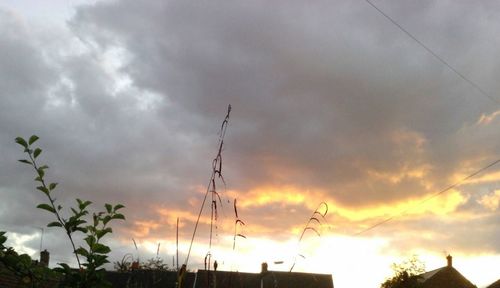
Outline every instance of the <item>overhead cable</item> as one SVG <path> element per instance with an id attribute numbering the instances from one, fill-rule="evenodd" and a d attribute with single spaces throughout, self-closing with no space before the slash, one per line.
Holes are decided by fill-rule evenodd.
<path id="1" fill-rule="evenodd" d="M 499 159 L 483 167 L 469 175 L 457 182 L 437 192 L 426 198 L 414 205 L 401 211 L 400 212 L 389 217 L 354 234 L 352 236 L 357 236 L 364 233 L 369 231 L 390 221 L 402 216 L 409 211 L 421 206 L 430 200 L 460 185 L 464 182 L 472 178 L 486 170 L 494 166 L 499 163 L 500 163 L 500 159 Z"/>
<path id="2" fill-rule="evenodd" d="M 463 74 L 456 69 L 450 64 L 436 53 L 430 48 L 418 39 L 391 17 L 379 8 L 372 2 L 369 0 L 365 0 L 366 2 L 381 14 L 393 24 L 422 47 L 428 52 L 436 58 L 436 59 L 447 67 L 458 76 L 465 81 L 475 88 L 479 93 L 488 98 L 495 103 L 500 105 L 500 101 L 490 95 L 483 89 L 477 84 L 468 78 Z"/>

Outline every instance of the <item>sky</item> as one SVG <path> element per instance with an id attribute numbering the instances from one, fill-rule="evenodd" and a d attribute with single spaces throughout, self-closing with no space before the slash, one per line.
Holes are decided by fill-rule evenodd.
<path id="1" fill-rule="evenodd" d="M 106 243 L 112 247 L 111 261 L 120 260 L 127 252 L 143 260 L 154 257 L 160 242 L 160 256 L 170 265 L 175 252 L 175 226 L 179 216 L 180 262 L 184 261 L 218 148 L 219 129 L 230 103 L 232 108 L 222 153 L 225 184 L 216 182 L 223 205 L 218 207 L 217 229 L 209 251 L 210 206 L 203 211 L 188 268 L 203 268 L 203 258 L 210 251 L 222 270 L 259 272 L 261 262 L 268 262 L 271 270 L 289 270 L 296 258 L 295 271 L 332 274 L 335 287 L 378 287 L 391 273 L 391 264 L 418 255 L 429 271 L 446 265 L 445 255 L 452 254 L 455 268 L 480 288 L 500 279 L 500 165 L 493 166 L 467 181 L 460 180 L 500 158 L 500 105 L 499 58 L 500 4 L 490 1 L 398 1 L 378 0 L 373 3 L 485 93 L 481 92 L 443 64 L 365 1 L 201 1 L 52 1 L 48 4 L 25 0 L 0 2 L 0 230 L 8 231 L 9 244 L 37 259 L 40 247 L 51 251 L 51 261 L 74 263 L 70 246 L 60 230 L 44 227 L 52 216 L 34 207 L 46 200 L 35 188 L 33 170 L 16 161 L 24 156 L 14 137 L 39 135 L 40 162 L 48 165 L 47 180 L 59 183 L 56 199 L 68 207 L 78 198 L 94 201 L 93 209 L 102 209 L 104 203 L 123 203 L 126 222 L 116 224 Z M 328 203 L 327 221 L 306 232 L 302 242 L 297 242 L 306 222 L 321 202 Z M 234 198 L 238 204 L 238 217 L 247 224 L 239 229 L 234 251 Z M 422 204 L 428 198 L 456 182 L 460 184 Z M 390 217 L 390 221 L 371 230 L 358 233 Z"/>

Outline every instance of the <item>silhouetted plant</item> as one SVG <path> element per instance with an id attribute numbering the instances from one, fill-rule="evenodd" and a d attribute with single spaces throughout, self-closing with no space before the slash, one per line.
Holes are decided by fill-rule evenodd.
<path id="1" fill-rule="evenodd" d="M 419 260 L 417 256 L 413 255 L 410 259 L 403 262 L 399 264 L 392 264 L 392 268 L 394 272 L 394 275 L 381 284 L 380 288 L 417 288 L 422 286 L 419 280 L 420 276 L 419 275 L 425 272 L 425 267 L 424 263 Z"/>
<path id="2" fill-rule="evenodd" d="M 320 225 L 320 226 L 327 222 L 326 218 L 325 218 L 328 212 L 328 207 L 327 203 L 323 202 L 321 202 L 306 223 L 306 224 L 300 236 L 298 242 L 299 246 L 305 234 L 308 230 L 315 232 L 315 233 L 318 237 L 322 237 L 321 236 L 319 232 L 316 228 L 315 225 Z M 296 264 L 297 256 L 300 256 L 301 258 L 305 258 L 305 256 L 301 254 L 297 254 L 294 258 L 294 261 L 290 269 L 291 273 L 293 269 Z M 324 212 L 323 210 L 322 208 L 324 208 Z"/>
<path id="3" fill-rule="evenodd" d="M 241 227 L 247 225 L 239 218 L 238 214 L 237 205 L 237 201 L 235 198 L 233 204 L 235 215 L 234 231 L 233 244 L 233 251 L 235 250 L 236 242 L 237 237 L 245 238 L 246 240 L 246 236 L 243 234 L 238 232 L 238 227 L 242 228 Z"/>
<path id="4" fill-rule="evenodd" d="M 114 264 L 114 269 L 118 271 L 119 272 L 125 272 L 131 270 L 132 262 L 134 261 L 133 258 L 132 254 L 128 253 L 124 255 L 120 261 L 116 261 L 112 264 Z"/>
<path id="5" fill-rule="evenodd" d="M 220 195 L 217 191 L 216 183 L 216 179 L 221 180 L 225 187 L 225 182 L 222 171 L 222 154 L 224 143 L 224 137 L 228 126 L 231 109 L 231 105 L 228 105 L 227 113 L 221 125 L 219 136 L 219 140 L 217 153 L 212 162 L 212 172 L 209 180 L 204 198 L 202 202 L 198 216 L 196 221 L 187 255 L 184 263 L 179 271 L 178 283 L 178 287 L 182 287 L 183 280 L 189 259 L 192 247 L 202 213 L 208 197 L 210 194 L 211 198 L 211 203 L 210 205 L 211 211 L 209 235 L 209 248 L 205 258 L 205 269 L 210 271 L 211 267 L 212 252 L 211 254 L 213 232 L 217 230 L 218 209 L 217 202 L 222 206 L 222 203 Z"/>
<path id="6" fill-rule="evenodd" d="M 222 172 L 222 155 L 224 140 L 224 138 L 228 124 L 230 114 L 231 110 L 231 104 L 228 107 L 227 113 L 222 123 L 220 130 L 219 138 L 218 151 L 215 157 L 212 162 L 212 172 L 202 204 L 195 225 L 189 249 L 186 257 L 185 264 L 186 266 L 188 263 L 192 246 L 199 222 L 202 213 L 207 199 L 210 193 L 211 199 L 211 218 L 210 225 L 209 246 L 209 250 L 207 254 L 209 260 L 211 256 L 210 250 L 212 243 L 214 223 L 217 219 L 218 214 L 217 201 L 222 205 L 221 199 L 216 187 L 216 179 L 218 178 L 225 184 L 224 178 Z M 217 226 L 215 223 L 215 227 L 217 230 Z M 208 262 L 210 263 L 210 259 Z"/>
<path id="7" fill-rule="evenodd" d="M 44 266 L 32 260 L 30 256 L 26 254 L 19 254 L 11 247 L 4 246 L 6 241 L 7 241 L 6 232 L 0 230 L 0 268 L 9 270 L 11 274 L 17 278 L 19 283 L 17 283 L 19 287 L 47 287 L 48 282 L 57 282 L 58 274 Z"/>
<path id="8" fill-rule="evenodd" d="M 36 160 L 42 152 L 41 148 L 31 146 L 40 138 L 34 134 L 28 141 L 20 137 L 15 138 L 15 142 L 22 146 L 28 158 L 19 160 L 21 162 L 32 166 L 36 173 L 35 181 L 40 183 L 36 188 L 47 197 L 48 202 L 39 204 L 37 208 L 47 211 L 53 215 L 56 221 L 49 223 L 47 227 L 59 227 L 64 230 L 72 246 L 72 249 L 78 264 L 78 271 L 71 269 L 67 263 L 59 263 L 60 267 L 54 269 L 66 275 L 61 285 L 71 287 L 105 287 L 110 285 L 104 280 L 104 270 L 103 265 L 108 262 L 107 257 L 111 250 L 107 245 L 101 243 L 102 238 L 108 233 L 112 233 L 112 228 L 107 225 L 113 220 L 125 220 L 125 216 L 117 211 L 125 207 L 121 204 L 113 205 L 106 203 L 104 206 L 105 210 L 92 214 L 89 223 L 87 218 L 90 212 L 89 207 L 93 202 L 76 199 L 77 207 L 71 207 L 70 217 L 63 217 L 63 207 L 57 203 L 53 193 L 57 186 L 57 183 L 48 183 L 45 179 L 45 172 L 49 167 L 46 165 L 39 165 Z M 85 247 L 81 247 L 76 248 L 74 238 L 74 232 L 80 232 L 84 234 Z M 79 256 L 82 256 L 86 261 L 82 264 Z"/>
<path id="9" fill-rule="evenodd" d="M 176 271 L 176 269 L 172 267 L 172 268 L 169 267 L 160 256 L 160 243 L 158 243 L 157 248 L 156 256 L 151 258 L 150 258 L 141 264 L 141 269 L 148 270 L 152 270 L 171 271 Z"/>
<path id="10" fill-rule="evenodd" d="M 157 255 L 156 257 L 152 257 L 140 263 L 137 267 L 133 268 L 132 265 L 135 261 L 133 258 L 132 254 L 128 253 L 124 255 L 120 261 L 116 261 L 112 264 L 114 264 L 114 269 L 120 272 L 125 272 L 135 270 L 149 270 L 172 271 L 176 271 L 176 268 L 171 268 L 166 264 L 162 258 Z"/>
<path id="11" fill-rule="evenodd" d="M 141 264 L 141 269 L 146 270 L 157 270 L 168 271 L 172 271 L 171 267 L 170 269 L 167 263 L 166 265 L 161 257 L 155 256 L 157 257 L 153 257 L 147 260 Z M 172 270 L 175 271 L 175 269 Z"/>

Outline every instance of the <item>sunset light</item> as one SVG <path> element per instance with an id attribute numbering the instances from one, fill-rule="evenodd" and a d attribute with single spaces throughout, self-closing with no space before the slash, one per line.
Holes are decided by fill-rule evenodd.
<path id="1" fill-rule="evenodd" d="M 107 287 L 248 288 L 407 288 L 487 288 L 500 278 L 500 57 L 500 1 L 333 0 L 325 1 L 55 0 L 51 1 L 5 0 L 0 3 L 0 288 L 22 283 L 36 287 Z"/>

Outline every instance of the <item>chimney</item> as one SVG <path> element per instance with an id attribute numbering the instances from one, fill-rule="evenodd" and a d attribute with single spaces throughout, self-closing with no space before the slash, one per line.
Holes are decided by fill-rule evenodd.
<path id="1" fill-rule="evenodd" d="M 447 265 L 448 267 L 452 267 L 452 257 L 453 256 L 449 255 L 445 258 L 447 258 Z"/>
<path id="2" fill-rule="evenodd" d="M 45 266 L 43 267 L 48 267 L 49 264 L 50 254 L 47 250 L 44 250 L 40 252 L 40 265 Z"/>
<path id="3" fill-rule="evenodd" d="M 264 261 L 261 265 L 261 274 L 267 273 L 268 271 L 268 264 L 265 262 Z"/>

